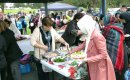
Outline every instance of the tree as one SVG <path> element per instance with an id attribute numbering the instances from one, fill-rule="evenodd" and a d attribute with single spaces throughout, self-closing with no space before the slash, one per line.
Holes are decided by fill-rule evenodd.
<path id="1" fill-rule="evenodd" d="M 4 12 L 4 3 L 0 3 L 0 7 L 1 7 L 3 14 Z"/>

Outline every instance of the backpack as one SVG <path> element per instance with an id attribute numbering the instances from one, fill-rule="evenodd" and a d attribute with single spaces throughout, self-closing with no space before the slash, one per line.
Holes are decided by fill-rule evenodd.
<path id="1" fill-rule="evenodd" d="M 24 20 L 22 20 L 22 27 L 25 28 L 26 28 L 26 25 Z"/>

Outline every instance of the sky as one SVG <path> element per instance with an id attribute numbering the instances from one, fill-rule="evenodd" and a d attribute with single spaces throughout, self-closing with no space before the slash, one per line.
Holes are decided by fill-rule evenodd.
<path id="1" fill-rule="evenodd" d="M 5 4 L 8 8 L 13 6 L 13 3 L 5 3 Z"/>

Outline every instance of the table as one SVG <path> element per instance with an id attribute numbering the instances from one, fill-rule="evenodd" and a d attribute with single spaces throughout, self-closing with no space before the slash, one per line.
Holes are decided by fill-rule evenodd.
<path id="1" fill-rule="evenodd" d="M 75 71 L 77 72 L 73 73 L 73 67 L 69 66 L 66 66 L 62 67 L 64 66 L 59 66 L 52 64 L 51 64 L 45 60 L 43 58 L 41 61 L 41 64 L 53 70 L 54 71 L 55 71 L 60 74 L 68 78 L 71 78 L 72 80 L 72 78 L 77 80 L 81 80 L 81 78 L 87 75 L 87 71 L 86 64 L 83 65 L 79 67 L 75 67 Z M 31 52 L 29 51 L 34 51 L 34 47 L 31 45 L 30 40 L 31 39 L 27 39 L 18 41 L 17 42 L 20 48 L 23 52 L 24 53 L 26 53 L 24 54 Z M 72 68 L 72 72 L 69 72 L 70 68 Z"/>
<path id="2" fill-rule="evenodd" d="M 86 63 L 83 63 L 82 66 L 79 67 L 72 67 L 72 66 L 63 66 L 63 65 L 62 66 L 55 65 L 51 63 L 46 61 L 46 60 L 43 59 L 41 60 L 41 64 L 57 72 L 57 73 L 62 74 L 64 76 L 71 79 L 75 79 L 75 80 L 81 80 L 81 78 L 85 77 L 85 76 L 87 76 L 87 66 Z M 71 71 L 70 70 L 71 70 Z M 70 71 L 70 72 L 69 71 Z M 76 72 L 75 71 L 76 71 Z"/>
<path id="3" fill-rule="evenodd" d="M 26 39 L 18 41 L 17 42 L 20 48 L 24 54 L 28 54 L 30 51 L 34 51 L 34 47 L 31 45 L 30 40 L 31 39 Z"/>

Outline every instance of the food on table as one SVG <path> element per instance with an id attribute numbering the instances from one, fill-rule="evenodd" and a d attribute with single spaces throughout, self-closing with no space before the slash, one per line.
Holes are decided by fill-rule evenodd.
<path id="1" fill-rule="evenodd" d="M 55 52 L 49 52 L 45 54 L 45 57 L 50 58 L 52 58 L 57 56 L 59 55 Z"/>
<path id="2" fill-rule="evenodd" d="M 69 64 L 71 66 L 76 66 L 78 64 L 77 61 L 74 61 Z"/>
<path id="3" fill-rule="evenodd" d="M 64 58 L 60 57 L 56 58 L 52 61 L 57 62 L 64 62 L 66 60 Z"/>
<path id="4" fill-rule="evenodd" d="M 62 57 L 62 56 L 58 56 L 51 59 L 51 60 L 54 64 L 55 65 L 62 65 L 66 62 L 65 58 Z"/>
<path id="5" fill-rule="evenodd" d="M 81 59 L 85 58 L 85 56 L 83 52 L 84 51 L 78 51 L 74 53 L 73 53 L 69 56 L 71 56 L 71 58 L 77 59 Z"/>

